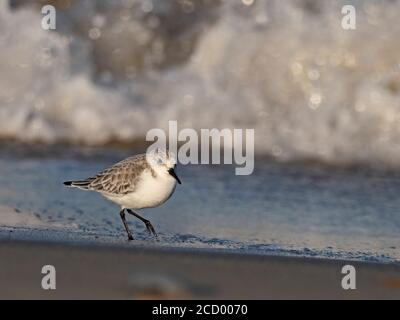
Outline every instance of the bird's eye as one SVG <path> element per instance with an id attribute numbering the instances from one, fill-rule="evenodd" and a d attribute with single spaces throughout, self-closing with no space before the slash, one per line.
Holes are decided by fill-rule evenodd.
<path id="1" fill-rule="evenodd" d="M 162 165 L 160 164 L 162 164 L 162 160 L 160 159 L 158 159 L 158 164 Z"/>

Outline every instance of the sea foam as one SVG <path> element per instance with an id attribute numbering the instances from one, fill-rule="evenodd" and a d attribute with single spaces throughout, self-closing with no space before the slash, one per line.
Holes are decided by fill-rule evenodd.
<path id="1" fill-rule="evenodd" d="M 354 1 L 357 12 L 357 30 L 345 31 L 341 26 L 341 8 L 347 1 L 224 1 L 178 10 L 168 1 L 159 0 L 146 7 L 143 1 L 133 1 L 130 7 L 127 1 L 94 2 L 59 12 L 58 31 L 43 31 L 40 26 L 41 13 L 37 7 L 25 6 L 10 10 L 3 0 L 0 10 L 0 138 L 31 142 L 56 143 L 63 142 L 99 145 L 114 141 L 129 142 L 144 140 L 146 132 L 153 128 L 167 128 L 169 120 L 177 120 L 180 128 L 255 128 L 256 154 L 268 154 L 282 160 L 315 159 L 336 164 L 361 163 L 397 166 L 400 162 L 399 127 L 400 89 L 399 26 L 400 3 L 391 1 Z M 175 55 L 170 53 L 174 42 L 179 48 Z"/>

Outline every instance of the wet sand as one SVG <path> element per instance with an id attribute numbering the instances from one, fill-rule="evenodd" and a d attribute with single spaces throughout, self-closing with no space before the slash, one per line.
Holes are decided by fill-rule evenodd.
<path id="1" fill-rule="evenodd" d="M 136 244 L 120 247 L 111 245 L 83 243 L 50 243 L 7 240 L 3 236 L 0 245 L 0 299 L 187 299 L 352 299 L 400 299 L 400 266 L 394 265 L 319 259 L 314 258 L 280 257 L 206 251 L 202 250 L 141 247 Z M 357 289 L 346 291 L 341 288 L 341 268 L 347 264 L 355 265 L 357 272 Z M 51 264 L 56 268 L 56 290 L 45 291 L 41 288 L 42 266 Z"/>
<path id="2" fill-rule="evenodd" d="M 102 157 L 97 154 L 79 157 L 15 157 L 8 153 L 0 161 L 2 189 L 0 193 L 0 299 L 62 299 L 82 298 L 101 299 L 214 299 L 400 299 L 400 269 L 398 249 L 398 181 L 396 176 L 361 171 L 350 175 L 350 172 L 300 169 L 274 164 L 259 164 L 257 174 L 242 183 L 243 192 L 235 193 L 230 187 L 237 182 L 229 170 L 192 167 L 181 169 L 186 189 L 179 190 L 167 204 L 149 214 L 161 238 L 158 242 L 148 235 L 141 223 L 130 220 L 137 241 L 128 242 L 116 209 L 97 195 L 65 189 L 61 182 L 66 178 L 85 176 L 115 162 L 114 155 L 107 153 Z M 345 292 L 341 287 L 341 268 L 347 264 L 355 265 L 357 272 L 357 290 Z M 57 290 L 44 292 L 41 287 L 43 265 L 54 265 L 57 273 Z"/>

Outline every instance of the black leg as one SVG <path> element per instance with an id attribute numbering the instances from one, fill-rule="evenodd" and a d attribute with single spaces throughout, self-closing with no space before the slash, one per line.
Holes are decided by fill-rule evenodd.
<path id="1" fill-rule="evenodd" d="M 126 209 L 128 213 L 136 217 L 142 221 L 145 224 L 146 228 L 150 234 L 153 234 L 156 238 L 157 236 L 157 232 L 156 234 L 155 230 L 150 221 L 142 217 L 130 209 Z"/>
<path id="2" fill-rule="evenodd" d="M 133 237 L 130 230 L 129 229 L 127 222 L 125 218 L 125 214 L 124 209 L 120 211 L 120 215 L 126 231 L 128 235 L 128 240 L 133 240 Z"/>

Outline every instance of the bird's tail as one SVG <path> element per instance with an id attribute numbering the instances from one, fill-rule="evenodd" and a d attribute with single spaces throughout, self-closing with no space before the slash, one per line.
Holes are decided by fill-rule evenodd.
<path id="1" fill-rule="evenodd" d="M 63 183 L 65 185 L 69 187 L 75 187 L 84 190 L 88 190 L 90 189 L 90 185 L 93 180 L 94 179 L 90 178 L 89 179 L 78 181 L 67 181 Z"/>

